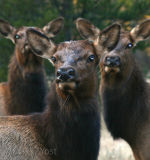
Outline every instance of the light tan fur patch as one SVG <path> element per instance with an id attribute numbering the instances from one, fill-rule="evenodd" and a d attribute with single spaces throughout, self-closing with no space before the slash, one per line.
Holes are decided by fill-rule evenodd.
<path id="1" fill-rule="evenodd" d="M 120 68 L 116 67 L 111 67 L 105 66 L 104 70 L 106 71 L 104 72 L 111 72 L 112 71 L 117 73 L 120 72 Z"/>
<path id="2" fill-rule="evenodd" d="M 62 82 L 64 83 L 59 83 L 59 85 L 58 85 L 61 90 L 62 90 L 66 87 L 70 88 L 71 89 L 75 89 L 76 85 L 75 82 Z"/>

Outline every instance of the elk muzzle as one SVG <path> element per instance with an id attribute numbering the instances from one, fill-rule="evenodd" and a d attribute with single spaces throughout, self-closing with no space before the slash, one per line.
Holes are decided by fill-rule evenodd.
<path id="1" fill-rule="evenodd" d="M 120 58 L 119 56 L 107 56 L 105 59 L 105 66 L 112 67 L 119 67 L 121 63 Z"/>
<path id="2" fill-rule="evenodd" d="M 60 68 L 57 70 L 56 77 L 57 75 L 56 83 L 59 83 L 59 85 L 58 85 L 60 89 L 65 90 L 70 90 L 75 89 L 76 85 L 75 76 L 76 78 L 76 73 L 74 69 L 70 67 L 66 67 L 68 68 Z"/>
<path id="3" fill-rule="evenodd" d="M 105 72 L 109 72 L 107 73 L 112 72 L 116 72 L 116 73 L 120 71 L 121 61 L 119 56 L 106 56 L 104 60 L 104 66 Z"/>

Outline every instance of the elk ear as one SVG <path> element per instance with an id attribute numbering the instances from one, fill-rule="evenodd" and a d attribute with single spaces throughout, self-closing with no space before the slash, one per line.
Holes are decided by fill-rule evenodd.
<path id="1" fill-rule="evenodd" d="M 84 39 L 89 39 L 87 40 L 94 42 L 92 41 L 96 41 L 94 40 L 97 39 L 100 33 L 100 30 L 96 27 L 89 21 L 85 19 L 81 18 L 79 18 L 74 22 L 76 23 L 76 27 L 80 34 Z"/>
<path id="2" fill-rule="evenodd" d="M 0 34 L 7 38 L 12 40 L 14 44 L 14 34 L 16 30 L 13 26 L 11 26 L 8 22 L 1 19 L 0 20 Z"/>
<path id="3" fill-rule="evenodd" d="M 150 19 L 149 19 L 147 20 L 146 20 L 142 23 L 138 25 L 131 30 L 130 34 L 134 42 L 135 40 L 135 44 L 136 43 L 143 40 L 147 39 L 150 35 Z"/>
<path id="4" fill-rule="evenodd" d="M 120 33 L 121 27 L 120 25 L 116 23 L 117 24 L 114 24 L 108 27 L 102 31 L 100 35 L 99 40 L 103 47 L 109 49 L 107 50 L 111 50 L 115 48 L 118 42 L 120 37 Z"/>
<path id="5" fill-rule="evenodd" d="M 44 34 L 48 35 L 47 36 L 47 37 L 52 38 L 56 36 L 60 31 L 63 27 L 64 25 L 64 18 L 62 17 L 58 17 L 60 18 L 55 19 L 50 22 L 45 26 L 43 28 Z"/>
<path id="6" fill-rule="evenodd" d="M 56 47 L 54 43 L 46 36 L 40 32 L 37 31 L 33 29 L 29 29 L 27 32 L 27 36 L 28 42 L 31 48 L 31 49 L 33 52 L 34 53 L 38 56 L 42 57 L 43 58 L 50 59 L 52 55 L 53 54 Z"/>

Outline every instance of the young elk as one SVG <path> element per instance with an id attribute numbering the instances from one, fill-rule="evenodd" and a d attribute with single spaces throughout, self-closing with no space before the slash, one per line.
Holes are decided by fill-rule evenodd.
<path id="1" fill-rule="evenodd" d="M 97 66 L 99 62 L 99 55 L 95 53 L 95 49 L 91 43 L 85 40 L 64 42 L 56 46 L 53 42 L 40 32 L 32 29 L 27 32 L 28 40 L 32 49 L 38 56 L 49 59 L 54 64 L 56 72 L 56 78 L 51 88 L 47 102 L 47 107 L 44 112 L 26 116 L 22 116 L 0 117 L 0 140 L 2 140 L 1 147 L 0 146 L 1 159 L 6 160 L 10 159 L 15 159 L 54 160 L 97 160 L 99 149 L 100 127 L 100 115 L 98 107 L 98 95 Z M 105 31 L 105 34 L 101 34 L 104 38 L 104 42 L 102 39 L 102 43 L 107 42 L 109 38 L 112 38 L 109 32 L 113 32 L 114 45 L 118 41 L 120 26 L 116 24 L 117 25 L 112 26 Z M 92 32 L 97 32 L 99 29 L 93 28 Z"/>
<path id="2" fill-rule="evenodd" d="M 129 32 L 121 31 L 120 39 L 115 49 L 110 52 L 104 52 L 101 55 L 100 65 L 101 71 L 101 76 L 100 93 L 102 101 L 104 108 L 104 117 L 108 128 L 112 135 L 115 139 L 122 138 L 127 141 L 130 145 L 134 153 L 136 160 L 150 160 L 150 99 L 150 87 L 145 81 L 136 61 L 131 53 L 131 49 L 135 46 L 137 42 L 144 40 L 150 36 L 150 20 L 147 20 L 142 23 L 134 28 Z"/>
<path id="3" fill-rule="evenodd" d="M 14 42 L 15 46 L 15 50 L 9 65 L 8 82 L 0 84 L 0 115 L 28 114 L 34 112 L 42 112 L 45 105 L 46 88 L 46 81 L 44 68 L 43 63 L 43 59 L 39 57 L 36 56 L 31 50 L 28 44 L 26 33 L 28 29 L 33 28 L 44 33 L 50 38 L 55 36 L 63 25 L 62 24 L 63 18 L 61 17 L 50 22 L 45 26 L 41 29 L 36 27 L 26 27 L 24 26 L 17 29 L 12 26 L 7 22 L 3 20 L 0 20 L 0 33 L 7 38 L 11 39 Z"/>

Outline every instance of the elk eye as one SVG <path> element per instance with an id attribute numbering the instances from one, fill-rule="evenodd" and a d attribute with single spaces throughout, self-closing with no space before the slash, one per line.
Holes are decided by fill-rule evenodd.
<path id="1" fill-rule="evenodd" d="M 133 44 L 132 43 L 128 43 L 126 48 L 132 48 L 133 46 Z"/>
<path id="2" fill-rule="evenodd" d="M 95 55 L 90 55 L 88 58 L 88 62 L 93 62 L 95 59 Z"/>
<path id="3" fill-rule="evenodd" d="M 53 63 L 56 63 L 56 59 L 53 55 L 51 58 L 51 59 Z"/>
<path id="4" fill-rule="evenodd" d="M 17 33 L 15 36 L 15 39 L 20 39 L 20 37 Z"/>

